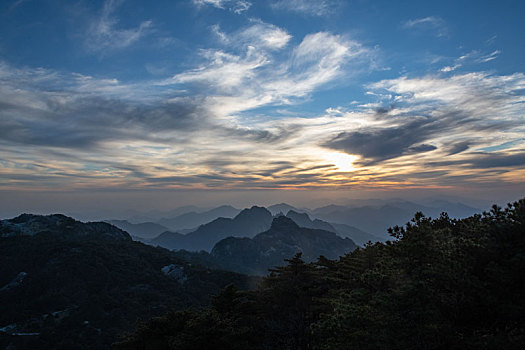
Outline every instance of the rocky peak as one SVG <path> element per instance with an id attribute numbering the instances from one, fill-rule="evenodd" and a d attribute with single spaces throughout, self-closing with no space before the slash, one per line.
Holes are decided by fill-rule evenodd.
<path id="1" fill-rule="evenodd" d="M 243 220 L 250 220 L 258 218 L 263 218 L 272 217 L 272 214 L 265 208 L 263 207 L 253 206 L 250 208 L 244 209 L 233 219 L 238 221 Z"/>
<path id="2" fill-rule="evenodd" d="M 279 216 L 275 218 L 274 218 L 272 222 L 270 230 L 276 230 L 280 231 L 287 230 L 297 230 L 299 227 L 293 220 L 285 216 Z"/>

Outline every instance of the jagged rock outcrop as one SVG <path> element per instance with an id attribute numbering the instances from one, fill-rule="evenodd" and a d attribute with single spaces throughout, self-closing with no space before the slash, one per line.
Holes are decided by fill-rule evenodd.
<path id="1" fill-rule="evenodd" d="M 187 276 L 184 273 L 184 267 L 173 264 L 172 264 L 164 266 L 161 270 L 161 272 L 165 274 L 167 276 L 182 284 L 187 280 Z"/>

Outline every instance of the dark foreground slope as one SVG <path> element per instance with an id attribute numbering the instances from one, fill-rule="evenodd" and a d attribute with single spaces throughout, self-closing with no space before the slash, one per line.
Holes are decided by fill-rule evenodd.
<path id="1" fill-rule="evenodd" d="M 188 264 L 167 250 L 131 241 L 128 234 L 108 224 L 92 223 L 84 224 L 61 215 L 48 217 L 34 216 L 20 217 L 1 225 L 2 236 L 0 240 L 0 348 L 27 349 L 106 349 L 124 331 L 132 330 L 138 321 L 163 314 L 170 310 L 210 304 L 210 296 L 232 282 L 242 288 L 248 288 L 251 282 L 247 277 L 233 273 L 209 270 Z"/>
<path id="2" fill-rule="evenodd" d="M 254 291 L 239 291 L 232 287 L 226 288 L 215 298 L 211 307 L 198 311 L 173 312 L 144 324 L 118 344 L 119 349 L 373 349 L 458 349 L 522 349 L 525 338 L 525 207 L 525 198 L 503 210 L 495 206 L 491 212 L 459 220 L 443 216 L 433 220 L 418 214 L 403 228 L 396 227 L 390 232 L 395 242 L 379 243 L 355 250 L 336 261 L 323 259 L 307 265 L 298 254 L 287 266 L 275 269 Z"/>

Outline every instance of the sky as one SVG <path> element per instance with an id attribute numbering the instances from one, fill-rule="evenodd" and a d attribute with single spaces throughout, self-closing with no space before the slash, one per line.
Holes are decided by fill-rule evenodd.
<path id="1" fill-rule="evenodd" d="M 303 205 L 342 201 L 351 197 L 413 197 L 445 195 L 496 201 L 518 200 L 525 192 L 525 1 L 497 1 L 247 0 L 72 1 L 52 0 L 5 0 L 0 3 L 0 214 L 15 211 L 161 208 L 190 204 L 294 202 Z"/>

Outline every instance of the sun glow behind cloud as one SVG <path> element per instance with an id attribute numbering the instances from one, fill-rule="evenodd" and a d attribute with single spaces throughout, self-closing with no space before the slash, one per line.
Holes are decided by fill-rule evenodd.
<path id="1" fill-rule="evenodd" d="M 337 168 L 337 170 L 344 172 L 349 172 L 357 169 L 353 164 L 359 157 L 357 156 L 339 152 L 329 152 L 324 156 L 327 162 L 333 163 Z"/>

